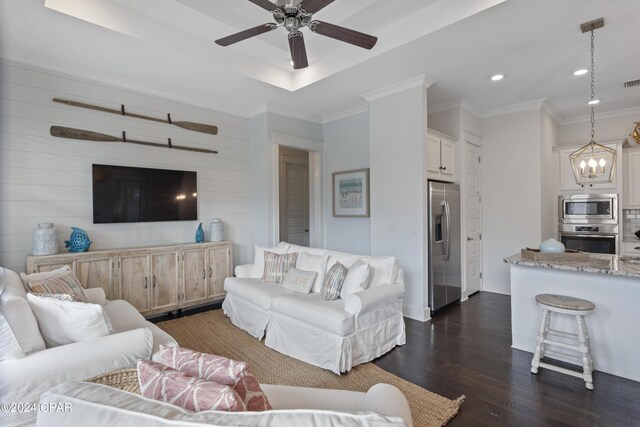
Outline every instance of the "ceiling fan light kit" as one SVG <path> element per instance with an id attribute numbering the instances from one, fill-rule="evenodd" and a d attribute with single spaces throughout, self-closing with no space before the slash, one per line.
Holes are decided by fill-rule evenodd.
<path id="1" fill-rule="evenodd" d="M 217 40 L 216 44 L 225 47 L 241 41 L 273 30 L 282 26 L 289 32 L 288 39 L 294 69 L 300 69 L 308 67 L 308 62 L 303 33 L 299 30 L 305 27 L 309 28 L 312 32 L 344 42 L 367 49 L 372 49 L 378 41 L 376 37 L 336 25 L 312 19 L 312 15 L 332 3 L 335 0 L 280 0 L 275 4 L 268 0 L 248 0 L 254 4 L 272 13 L 276 23 L 268 23 L 245 30 Z"/>

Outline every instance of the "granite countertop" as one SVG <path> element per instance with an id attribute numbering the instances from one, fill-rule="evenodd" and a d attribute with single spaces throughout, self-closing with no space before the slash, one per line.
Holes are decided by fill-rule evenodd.
<path id="1" fill-rule="evenodd" d="M 505 258 L 504 262 L 509 264 L 543 268 L 585 272 L 590 273 L 636 277 L 640 278 L 640 263 L 633 263 L 620 260 L 617 255 L 597 254 L 590 254 L 590 259 L 570 261 L 565 260 L 551 261 L 545 261 L 523 260 L 519 253 L 512 256 Z"/>

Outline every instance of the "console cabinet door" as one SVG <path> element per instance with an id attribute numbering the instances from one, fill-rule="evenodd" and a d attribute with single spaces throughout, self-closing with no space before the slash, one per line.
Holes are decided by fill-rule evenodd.
<path id="1" fill-rule="evenodd" d="M 103 289 L 107 298 L 111 300 L 120 298 L 119 286 L 114 286 L 114 257 L 107 255 L 108 256 L 86 259 L 77 259 L 76 275 L 85 288 L 95 288 L 99 287 Z"/>
<path id="2" fill-rule="evenodd" d="M 71 259 L 66 262 L 62 260 L 44 261 L 37 260 L 33 262 L 33 266 L 28 272 L 29 274 L 33 273 L 48 272 L 61 268 L 65 266 L 69 266 L 75 273 L 76 267 L 76 260 Z"/>
<path id="3" fill-rule="evenodd" d="M 208 275 L 209 279 L 208 296 L 211 297 L 224 297 L 224 282 L 227 277 L 231 276 L 231 257 L 230 246 L 225 247 L 219 247 L 208 249 L 209 261 Z"/>
<path id="4" fill-rule="evenodd" d="M 151 309 L 151 280 L 149 273 L 149 255 L 124 255 L 120 257 L 119 280 L 122 290 L 122 298 L 130 303 L 139 311 L 143 313 Z"/>
<path id="5" fill-rule="evenodd" d="M 183 255 L 184 263 L 183 272 L 184 294 L 182 301 L 183 304 L 193 304 L 208 297 L 207 289 L 208 279 L 207 258 L 208 254 L 206 249 L 198 249 L 185 251 Z"/>
<path id="6" fill-rule="evenodd" d="M 152 276 L 151 280 L 152 294 L 152 309 L 155 310 L 166 308 L 169 310 L 175 309 L 178 303 L 179 275 L 179 252 L 170 252 L 172 253 L 151 254 L 151 268 Z"/>

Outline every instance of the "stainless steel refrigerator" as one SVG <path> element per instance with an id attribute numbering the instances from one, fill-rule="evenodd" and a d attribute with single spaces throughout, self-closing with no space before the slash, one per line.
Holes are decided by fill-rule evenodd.
<path id="1" fill-rule="evenodd" d="M 433 181 L 428 181 L 429 238 L 428 251 L 429 261 L 428 265 L 429 271 L 429 304 L 432 312 L 437 310 L 461 298 L 461 246 L 460 215 L 460 190 L 458 185 Z"/>

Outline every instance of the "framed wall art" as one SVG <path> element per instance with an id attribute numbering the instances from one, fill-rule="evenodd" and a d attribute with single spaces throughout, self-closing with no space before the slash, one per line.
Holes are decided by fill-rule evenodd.
<path id="1" fill-rule="evenodd" d="M 369 168 L 337 172 L 332 173 L 333 183 L 333 217 L 369 217 Z"/>

